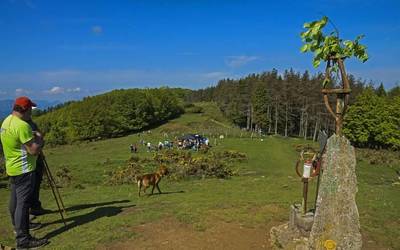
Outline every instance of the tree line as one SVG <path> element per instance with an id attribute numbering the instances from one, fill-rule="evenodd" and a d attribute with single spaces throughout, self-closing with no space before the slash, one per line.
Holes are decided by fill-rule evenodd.
<path id="1" fill-rule="evenodd" d="M 72 102 L 34 117 L 34 120 L 38 125 L 42 132 L 46 134 L 46 142 L 50 144 L 66 144 L 76 141 L 115 137 L 123 135 L 157 125 L 168 120 L 176 117 L 183 113 L 183 98 L 189 90 L 179 89 L 160 88 L 158 89 L 138 89 L 116 90 L 103 94 L 91 97 L 87 97 L 80 101 Z"/>
<path id="2" fill-rule="evenodd" d="M 376 89 L 368 87 L 358 96 L 356 102 L 350 106 L 347 114 L 345 117 L 343 132 L 349 140 L 359 147 L 400 149 L 400 87 L 397 86 L 387 93 L 386 92 L 382 85 Z"/>
<path id="3" fill-rule="evenodd" d="M 334 121 L 327 111 L 325 107 L 321 93 L 324 75 L 320 73 L 312 75 L 307 71 L 302 73 L 292 70 L 286 70 L 281 74 L 274 68 L 273 70 L 257 74 L 251 74 L 241 79 L 222 79 L 215 86 L 193 91 L 189 98 L 190 101 L 215 101 L 221 110 L 233 123 L 242 128 L 253 131 L 286 136 L 297 136 L 316 140 L 318 131 L 322 129 L 330 133 L 334 133 Z M 349 75 L 350 86 L 352 91 L 349 104 L 358 104 L 357 97 L 365 91 L 370 90 L 377 95 L 383 92 L 389 97 L 399 95 L 399 86 L 386 93 L 382 83 L 376 90 L 372 84 Z M 353 108 L 349 113 L 347 122 L 348 126 L 352 115 L 356 112 Z M 352 141 L 356 142 L 353 137 L 348 136 Z M 345 133 L 351 133 L 349 129 Z M 333 98 L 330 103 L 334 104 Z M 384 145 L 394 145 L 390 143 Z"/>

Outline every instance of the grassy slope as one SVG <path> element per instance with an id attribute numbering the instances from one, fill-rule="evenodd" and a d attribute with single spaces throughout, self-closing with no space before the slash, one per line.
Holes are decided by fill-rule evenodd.
<path id="1" fill-rule="evenodd" d="M 235 128 L 228 129 L 219 123 L 228 124 L 211 104 L 201 104 L 207 110 L 207 114 L 187 114 L 156 129 L 151 134 L 133 135 L 125 137 L 76 145 L 58 147 L 46 150 L 49 164 L 54 173 L 62 166 L 69 167 L 72 175 L 72 183 L 66 188 L 62 188 L 61 192 L 68 211 L 68 231 L 63 228 L 57 213 L 44 216 L 41 220 L 46 226 L 34 234 L 38 236 L 50 236 L 52 243 L 47 248 L 68 249 L 79 246 L 79 249 L 89 249 L 101 244 L 110 244 L 114 241 L 137 237 L 131 229 L 133 226 L 157 220 L 166 216 L 174 217 L 180 221 L 190 224 L 200 232 L 216 221 L 237 222 L 249 227 L 262 227 L 287 221 L 289 204 L 301 201 L 302 185 L 294 172 L 293 166 L 298 156 L 292 145 L 306 142 L 296 139 L 287 139 L 276 137 L 268 137 L 263 141 L 257 139 L 230 137 L 232 135 L 247 135 Z M 199 132 L 215 135 L 228 133 L 228 139 L 216 140 L 219 144 L 212 150 L 235 149 L 248 154 L 249 161 L 238 166 L 242 175 L 226 180 L 213 179 L 182 181 L 178 182 L 163 180 L 161 190 L 172 193 L 168 195 L 158 195 L 142 198 L 137 197 L 137 188 L 131 185 L 104 186 L 104 172 L 122 165 L 130 157 L 129 144 L 142 138 L 156 143 L 163 138 L 165 132 L 171 137 L 179 135 L 183 132 L 196 132 L 192 129 L 197 127 Z M 357 164 L 359 191 L 357 198 L 363 235 L 368 237 L 368 241 L 375 241 L 378 245 L 386 248 L 399 249 L 400 223 L 398 214 L 400 203 L 399 186 L 392 186 L 393 170 L 388 168 L 371 166 L 362 161 Z M 14 241 L 7 208 L 9 191 L 4 188 L 0 188 L 0 241 L 12 245 Z M 42 190 L 42 200 L 45 207 L 55 210 L 56 206 L 49 190 Z M 141 148 L 140 156 L 152 156 Z M 312 182 L 310 197 L 315 197 L 313 193 L 315 181 Z"/>

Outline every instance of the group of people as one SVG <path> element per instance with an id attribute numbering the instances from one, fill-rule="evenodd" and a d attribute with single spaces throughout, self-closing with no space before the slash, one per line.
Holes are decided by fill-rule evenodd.
<path id="1" fill-rule="evenodd" d="M 204 137 L 200 135 L 189 134 L 182 137 L 178 140 L 178 149 L 189 149 L 198 150 L 203 146 L 210 146 L 209 141 L 209 139 Z"/>
<path id="2" fill-rule="evenodd" d="M 145 147 L 146 147 L 148 153 L 149 152 L 156 150 L 161 150 L 165 148 L 170 149 L 174 148 L 173 147 L 173 142 L 166 140 L 163 142 L 160 141 L 156 146 L 153 146 L 151 142 L 147 142 L 142 139 L 139 143 L 140 144 Z M 138 145 L 135 143 L 130 145 L 130 149 L 131 153 L 137 153 L 138 151 Z"/>
<path id="3" fill-rule="evenodd" d="M 0 136 L 5 159 L 6 173 L 9 177 L 10 185 L 10 195 L 9 210 L 16 237 L 16 241 L 17 249 L 28 249 L 37 248 L 48 243 L 47 238 L 38 239 L 31 236 L 30 231 L 41 228 L 41 223 L 34 223 L 35 218 L 48 212 L 48 210 L 43 209 L 39 197 L 40 191 L 40 187 L 45 169 L 44 160 L 42 152 L 44 144 L 44 139 L 37 126 L 32 120 L 32 108 L 37 106 L 27 97 L 22 96 L 16 99 L 13 105 L 12 113 L 2 122 Z"/>
<path id="4" fill-rule="evenodd" d="M 209 146 L 209 139 L 199 135 L 193 135 L 189 134 L 178 139 L 176 139 L 175 143 L 172 141 L 166 140 L 163 142 L 159 141 L 159 143 L 153 146 L 152 142 L 147 142 L 142 139 L 139 142 L 139 144 L 146 148 L 148 152 L 160 150 L 165 149 L 170 149 L 174 148 L 175 144 L 177 149 L 189 149 L 198 150 L 203 146 Z M 130 145 L 130 149 L 131 153 L 137 153 L 138 151 L 138 144 L 135 143 Z"/>

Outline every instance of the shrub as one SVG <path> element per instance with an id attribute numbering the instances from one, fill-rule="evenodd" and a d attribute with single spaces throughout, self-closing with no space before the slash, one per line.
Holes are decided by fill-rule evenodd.
<path id="1" fill-rule="evenodd" d="M 365 161 L 371 165 L 382 166 L 387 166 L 391 167 L 398 166 L 400 165 L 400 152 L 398 151 L 382 150 L 364 149 L 358 148 L 357 147 L 356 152 L 357 161 Z"/>
<path id="2" fill-rule="evenodd" d="M 185 113 L 203 113 L 203 108 L 198 106 L 192 106 L 194 107 L 187 108 L 185 109 Z"/>
<path id="3" fill-rule="evenodd" d="M 118 168 L 106 174 L 107 178 L 106 180 L 106 184 L 111 185 L 130 184 L 135 182 L 135 177 L 143 173 L 143 166 L 139 163 L 140 159 L 136 156 L 132 156 L 126 163 L 126 165 Z"/>
<path id="4" fill-rule="evenodd" d="M 181 150 L 163 150 L 155 153 L 151 159 L 141 159 L 137 156 L 132 157 L 128 160 L 126 165 L 106 174 L 107 178 L 106 184 L 115 185 L 133 183 L 136 175 L 142 175 L 144 172 L 144 165 L 148 166 L 153 164 L 154 168 L 153 172 L 162 164 L 167 166 L 170 173 L 167 178 L 178 180 L 191 177 L 198 178 L 214 177 L 219 178 L 229 178 L 230 176 L 237 175 L 238 171 L 234 169 L 233 163 L 247 160 L 247 155 L 243 153 L 235 151 L 213 152 L 192 153 L 191 151 Z"/>
<path id="5" fill-rule="evenodd" d="M 71 182 L 72 180 L 72 176 L 70 171 L 68 167 L 66 166 L 62 166 L 61 168 L 56 171 L 55 176 L 56 174 L 55 180 L 57 184 L 63 187 L 64 187 L 68 186 Z"/>

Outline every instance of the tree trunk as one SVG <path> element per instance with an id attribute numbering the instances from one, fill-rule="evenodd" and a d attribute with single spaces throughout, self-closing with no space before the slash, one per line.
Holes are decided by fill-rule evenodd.
<path id="1" fill-rule="evenodd" d="M 305 115 L 305 119 L 304 132 L 304 139 L 307 140 L 308 128 L 308 114 L 306 111 Z"/>
<path id="2" fill-rule="evenodd" d="M 253 131 L 254 119 L 254 109 L 252 104 L 251 103 L 250 109 L 251 113 L 250 118 L 250 127 L 251 131 Z"/>
<path id="3" fill-rule="evenodd" d="M 272 125 L 272 111 L 270 105 L 268 105 L 267 114 L 268 112 L 268 131 L 269 135 L 271 133 Z"/>
<path id="4" fill-rule="evenodd" d="M 251 117 L 251 113 L 250 115 L 251 111 L 250 107 L 248 104 L 247 117 L 247 121 L 246 130 L 249 131 L 250 129 Z"/>
<path id="5" fill-rule="evenodd" d="M 297 136 L 301 137 L 302 136 L 303 128 L 302 130 L 303 126 L 303 116 L 304 112 L 302 108 L 301 111 L 299 126 L 299 135 Z"/>
<path id="6" fill-rule="evenodd" d="M 286 103 L 285 110 L 285 137 L 289 136 L 288 135 L 288 103 Z"/>
<path id="7" fill-rule="evenodd" d="M 317 135 L 319 128 L 319 120 L 320 120 L 319 116 L 317 116 L 315 126 L 313 138 L 313 141 L 316 141 L 317 139 Z"/>
<path id="8" fill-rule="evenodd" d="M 275 135 L 279 134 L 278 133 L 278 101 L 276 97 L 275 110 Z"/>

